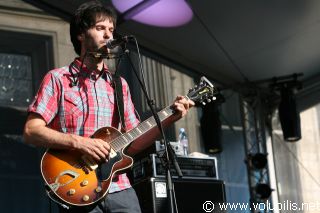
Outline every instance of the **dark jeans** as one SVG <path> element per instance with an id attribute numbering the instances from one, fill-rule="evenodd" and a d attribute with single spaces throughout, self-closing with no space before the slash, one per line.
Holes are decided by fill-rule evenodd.
<path id="1" fill-rule="evenodd" d="M 96 205 L 95 206 L 87 207 L 77 207 L 71 208 L 68 210 L 61 207 L 58 209 L 60 209 L 60 213 L 141 213 L 141 211 L 138 199 L 136 194 L 133 188 L 130 188 L 125 190 L 118 192 L 108 194 L 103 200 Z"/>

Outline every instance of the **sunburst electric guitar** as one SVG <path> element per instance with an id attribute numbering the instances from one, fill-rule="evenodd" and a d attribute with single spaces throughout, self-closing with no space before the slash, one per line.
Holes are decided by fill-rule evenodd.
<path id="1" fill-rule="evenodd" d="M 109 143 L 111 149 L 108 162 L 97 164 L 79 152 L 75 151 L 71 151 L 52 149 L 47 150 L 43 156 L 41 162 L 41 172 L 47 188 L 47 193 L 51 199 L 63 205 L 80 206 L 84 206 L 93 204 L 107 195 L 112 179 L 116 173 L 131 167 L 133 163 L 133 159 L 129 156 L 125 154 L 125 148 L 132 142 L 148 132 L 157 125 L 152 116 L 140 124 L 136 127 L 124 134 L 111 127 L 104 127 L 97 130 L 92 137 L 101 139 Z M 186 97 L 196 102 L 204 103 L 215 99 L 216 90 L 212 84 L 204 77 L 202 77 L 199 84 L 190 89 Z M 174 112 L 169 106 L 158 112 L 161 123 L 174 113 Z"/>

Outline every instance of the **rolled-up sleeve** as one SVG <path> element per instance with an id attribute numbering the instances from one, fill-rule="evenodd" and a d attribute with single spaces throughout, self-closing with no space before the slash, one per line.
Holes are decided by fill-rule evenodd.
<path id="1" fill-rule="evenodd" d="M 56 76 L 55 76 L 50 72 L 45 75 L 45 76 L 33 101 L 31 105 L 29 106 L 28 110 L 29 114 L 31 112 L 36 113 L 42 116 L 42 117 L 48 125 L 53 119 L 56 115 L 59 108 L 59 103 L 61 90 L 59 88 L 59 84 Z"/>

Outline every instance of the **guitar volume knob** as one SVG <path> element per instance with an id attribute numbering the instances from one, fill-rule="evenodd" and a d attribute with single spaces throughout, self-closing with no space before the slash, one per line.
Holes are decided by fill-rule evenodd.
<path id="1" fill-rule="evenodd" d="M 82 199 L 84 200 L 82 201 L 88 201 L 90 197 L 88 195 L 84 195 Z"/>
<path id="2" fill-rule="evenodd" d="M 94 190 L 98 193 L 102 191 L 102 188 L 99 186 Z"/>
<path id="3" fill-rule="evenodd" d="M 81 184 L 81 186 L 87 186 L 89 182 L 88 180 L 84 180 Z"/>
<path id="4" fill-rule="evenodd" d="M 70 189 L 68 192 L 69 195 L 74 195 L 76 191 L 75 189 Z"/>

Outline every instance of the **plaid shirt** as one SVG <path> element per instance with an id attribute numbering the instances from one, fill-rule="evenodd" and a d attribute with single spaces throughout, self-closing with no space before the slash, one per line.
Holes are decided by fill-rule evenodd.
<path id="1" fill-rule="evenodd" d="M 84 64 L 80 73 L 81 61 L 76 58 L 71 65 L 49 71 L 45 76 L 33 103 L 29 107 L 28 112 L 33 112 L 41 115 L 49 127 L 58 131 L 65 133 L 70 133 L 80 135 L 86 137 L 93 135 L 96 130 L 102 127 L 108 126 L 112 126 L 119 129 L 119 118 L 114 101 L 114 90 L 111 85 L 111 81 L 109 73 L 105 66 L 100 76 L 96 77 L 100 73 L 90 72 Z M 139 122 L 134 113 L 134 106 L 132 102 L 127 82 L 122 78 L 124 110 L 125 123 L 127 131 L 137 126 Z M 117 176 L 111 185 L 109 191 L 110 193 L 132 187 L 125 173 Z M 71 85 L 71 81 L 78 81 L 77 85 Z M 73 78 L 70 70 L 74 74 Z"/>

